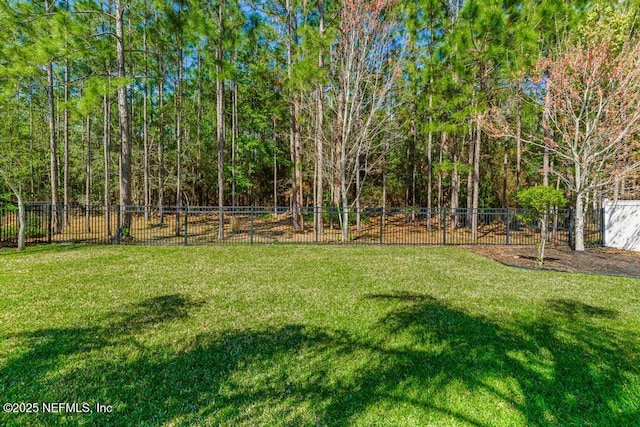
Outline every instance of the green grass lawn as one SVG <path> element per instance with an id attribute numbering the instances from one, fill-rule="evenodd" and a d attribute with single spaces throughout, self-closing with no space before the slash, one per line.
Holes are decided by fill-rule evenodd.
<path id="1" fill-rule="evenodd" d="M 255 247 L 91 247 L 59 246 L 30 248 L 24 253 L 0 249 L 0 402 L 61 402 L 112 405 L 112 413 L 0 414 L 0 425 L 373 425 L 467 425 L 471 426 L 592 425 L 640 425 L 640 280 L 512 269 L 457 248 L 259 246 Z"/>

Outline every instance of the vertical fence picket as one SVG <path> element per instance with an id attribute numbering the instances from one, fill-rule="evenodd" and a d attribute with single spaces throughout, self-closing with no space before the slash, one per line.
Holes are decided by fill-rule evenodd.
<path id="1" fill-rule="evenodd" d="M 442 212 L 443 226 L 443 245 L 446 245 L 447 243 L 447 208 L 445 207 Z"/>
<path id="2" fill-rule="evenodd" d="M 250 245 L 253 245 L 254 241 L 254 217 L 255 215 L 253 206 L 251 206 L 250 213 Z"/>
<path id="3" fill-rule="evenodd" d="M 385 211 L 384 213 L 384 208 L 380 208 L 380 212 L 379 229 L 379 244 L 382 245 L 383 243 L 383 235 L 384 229 L 383 231 L 384 225 L 384 217 Z"/>
<path id="4" fill-rule="evenodd" d="M 506 245 L 510 245 L 510 233 L 511 223 L 510 208 L 507 207 L 506 214 Z"/>
<path id="5" fill-rule="evenodd" d="M 116 209 L 117 219 L 116 240 L 116 244 L 120 246 L 121 240 L 121 206 L 117 204 Z"/>
<path id="6" fill-rule="evenodd" d="M 185 205 L 184 208 L 184 245 L 187 246 L 188 244 L 188 211 L 189 209 L 187 205 Z"/>

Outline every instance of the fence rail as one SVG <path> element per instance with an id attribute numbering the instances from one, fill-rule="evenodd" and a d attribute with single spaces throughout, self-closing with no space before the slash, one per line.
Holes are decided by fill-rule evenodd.
<path id="1" fill-rule="evenodd" d="M 437 209 L 413 208 L 367 208 L 345 212 L 335 208 L 305 208 L 296 212 L 287 207 L 212 207 L 192 206 L 188 207 L 126 206 L 74 206 L 67 209 L 58 208 L 55 216 L 50 205 L 41 203 L 26 206 L 26 244 L 47 243 L 71 243 L 145 245 L 252 244 L 359 244 L 398 245 L 535 245 L 540 235 L 540 226 L 522 221 L 524 210 L 511 208 L 478 210 L 441 208 Z M 570 209 L 549 212 L 549 240 L 552 245 L 573 245 L 573 215 Z M 15 206 L 0 207 L 0 245 L 13 246 L 17 245 L 18 220 Z M 602 245 L 602 210 L 589 211 L 585 221 L 585 241 L 588 246 Z M 471 224 L 473 214 L 477 215 L 477 236 L 472 233 Z M 302 227 L 294 228 L 294 217 L 302 218 Z M 51 222 L 54 217 L 58 218 L 58 224 Z M 346 216 L 347 225 L 343 231 Z"/>

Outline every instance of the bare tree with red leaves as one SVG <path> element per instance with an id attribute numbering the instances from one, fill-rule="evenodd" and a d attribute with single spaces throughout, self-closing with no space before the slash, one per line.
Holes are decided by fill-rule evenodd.
<path id="1" fill-rule="evenodd" d="M 526 80 L 522 82 L 541 91 L 533 90 L 534 97 L 544 108 L 553 139 L 549 137 L 549 132 L 533 132 L 522 136 L 526 142 L 542 147 L 547 147 L 562 166 L 555 170 L 573 197 L 575 205 L 575 250 L 584 252 L 584 219 L 588 204 L 588 197 L 596 190 L 610 190 L 617 180 L 640 171 L 640 42 L 636 39 L 631 39 L 620 46 L 604 41 L 570 44 L 553 58 L 539 60 L 537 67 L 538 81 Z M 516 137 L 513 127 L 497 107 L 490 111 L 489 130 L 494 137 Z"/>

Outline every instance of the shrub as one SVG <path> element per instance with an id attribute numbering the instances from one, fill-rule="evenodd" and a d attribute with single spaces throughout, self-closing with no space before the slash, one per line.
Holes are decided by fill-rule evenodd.
<path id="1" fill-rule="evenodd" d="M 548 212 L 554 206 L 560 208 L 564 207 L 567 202 L 562 191 L 549 186 L 536 186 L 520 191 L 517 195 L 517 202 L 529 212 L 520 215 L 520 219 L 528 223 L 532 223 L 539 222 L 541 231 L 540 234 L 540 240 L 537 246 L 537 250 L 538 254 L 537 259 L 539 265 L 543 265 L 544 255 L 544 251 L 547 238 L 548 220 Z"/>

